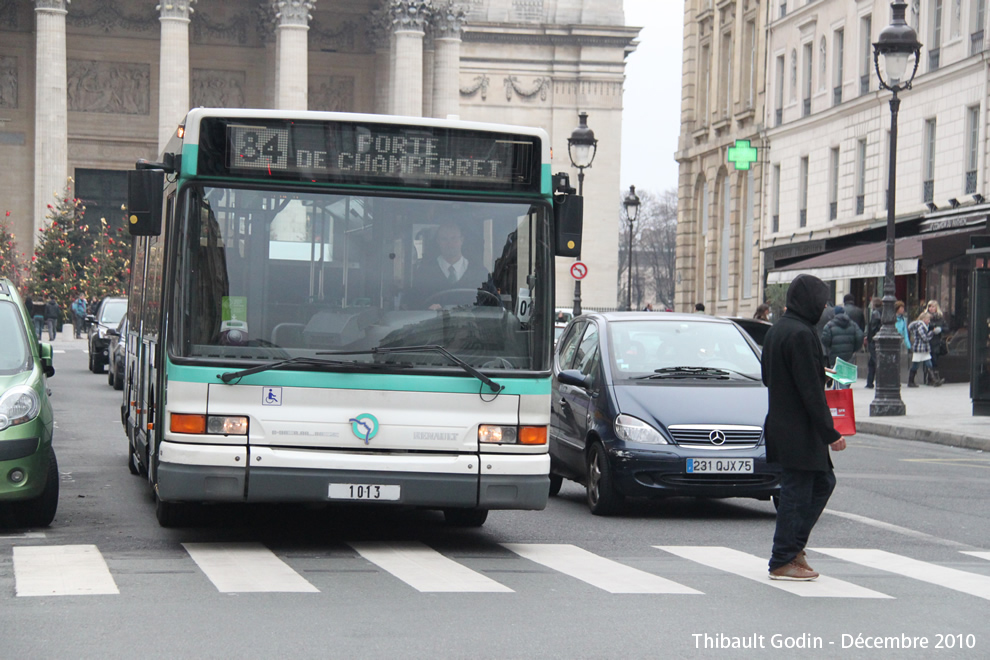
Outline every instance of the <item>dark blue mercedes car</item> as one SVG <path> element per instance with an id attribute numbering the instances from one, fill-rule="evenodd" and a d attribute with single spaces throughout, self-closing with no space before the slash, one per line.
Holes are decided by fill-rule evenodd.
<path id="1" fill-rule="evenodd" d="M 728 319 L 695 314 L 617 312 L 584 314 L 570 321 L 555 351 L 550 438 L 551 494 L 557 494 L 565 477 L 586 485 L 588 506 L 596 516 L 617 512 L 626 497 L 659 497 L 680 495 L 713 498 L 744 497 L 768 500 L 779 495 L 780 466 L 766 462 L 762 430 L 768 404 L 766 387 L 762 384 L 759 349 L 751 337 Z"/>

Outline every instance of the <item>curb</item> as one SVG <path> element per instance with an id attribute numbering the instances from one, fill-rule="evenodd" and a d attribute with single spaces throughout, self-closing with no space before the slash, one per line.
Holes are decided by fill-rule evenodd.
<path id="1" fill-rule="evenodd" d="M 857 432 L 893 438 L 925 442 L 982 451 L 990 451 L 990 439 L 976 437 L 945 431 L 920 428 L 903 427 L 873 422 L 856 421 Z"/>

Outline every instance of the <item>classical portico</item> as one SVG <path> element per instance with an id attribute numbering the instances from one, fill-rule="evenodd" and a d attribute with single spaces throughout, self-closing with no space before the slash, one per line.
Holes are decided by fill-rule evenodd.
<path id="1" fill-rule="evenodd" d="M 0 160 L 0 211 L 9 210 L 19 249 L 29 253 L 53 195 L 61 193 L 69 176 L 77 178 L 75 194 L 86 201 L 88 210 L 118 223 L 122 175 L 139 158 L 156 159 L 189 108 L 199 106 L 325 110 L 463 119 L 540 126 L 549 131 L 556 154 L 555 171 L 568 169 L 566 139 L 584 110 L 600 141 L 599 154 L 586 179 L 587 238 L 600 248 L 586 257 L 592 273 L 583 285 L 588 306 L 615 305 L 617 245 L 616 211 L 624 58 L 633 48 L 638 29 L 623 26 L 622 0 L 32 0 L 0 0 Z M 557 279 L 560 295 L 567 297 L 572 286 L 564 263 Z"/>

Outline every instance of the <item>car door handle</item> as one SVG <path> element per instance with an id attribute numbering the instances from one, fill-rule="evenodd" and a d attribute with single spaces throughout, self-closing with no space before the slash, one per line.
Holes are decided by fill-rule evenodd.
<path id="1" fill-rule="evenodd" d="M 558 404 L 562 407 L 569 407 L 569 404 L 566 398 L 561 398 Z"/>

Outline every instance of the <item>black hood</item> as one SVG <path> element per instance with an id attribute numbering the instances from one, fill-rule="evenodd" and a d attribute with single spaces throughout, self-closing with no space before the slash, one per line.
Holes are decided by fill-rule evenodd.
<path id="1" fill-rule="evenodd" d="M 789 286 L 786 297 L 787 314 L 792 314 L 813 325 L 817 324 L 828 302 L 830 291 L 828 285 L 818 278 L 807 274 L 801 274 L 794 279 Z"/>

